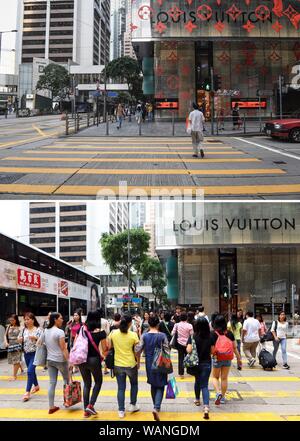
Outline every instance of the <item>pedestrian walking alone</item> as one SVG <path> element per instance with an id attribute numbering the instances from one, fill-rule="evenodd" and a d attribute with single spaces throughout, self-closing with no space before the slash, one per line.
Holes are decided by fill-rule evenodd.
<path id="1" fill-rule="evenodd" d="M 252 316 L 254 315 L 252 311 L 248 311 L 246 315 L 246 319 L 243 324 L 242 337 L 243 346 L 243 350 L 245 355 L 248 360 L 248 366 L 253 367 L 256 361 L 256 352 L 260 339 L 260 324 L 258 320 L 257 320 Z"/>
<path id="2" fill-rule="evenodd" d="M 278 320 L 272 323 L 271 331 L 274 337 L 273 345 L 274 347 L 273 355 L 275 359 L 278 351 L 280 345 L 281 347 L 282 356 L 283 364 L 283 369 L 291 369 L 287 362 L 287 341 L 288 323 L 286 318 L 286 314 L 283 310 L 278 316 Z"/>
<path id="3" fill-rule="evenodd" d="M 36 393 L 40 390 L 36 374 L 36 366 L 33 364 L 37 347 L 37 341 L 41 335 L 42 331 L 36 318 L 33 313 L 30 312 L 25 314 L 24 319 L 24 328 L 19 334 L 18 339 L 18 343 L 22 343 L 23 347 L 25 361 L 27 368 L 27 381 L 26 392 L 23 397 L 23 401 L 25 402 L 29 400 L 32 394 Z"/>
<path id="4" fill-rule="evenodd" d="M 203 411 L 203 419 L 209 419 L 209 400 L 210 396 L 208 386 L 212 363 L 211 356 L 214 348 L 212 336 L 211 337 L 209 322 L 205 317 L 201 317 L 196 320 L 194 327 L 194 333 L 193 337 L 189 337 L 187 348 L 187 353 L 191 354 L 193 349 L 192 342 L 192 338 L 195 341 L 199 363 L 193 370 L 193 374 L 195 377 L 194 389 L 195 393 L 195 400 L 194 402 L 196 406 L 200 406 L 200 394 L 202 391 L 203 403 L 204 406 Z"/>
<path id="5" fill-rule="evenodd" d="M 45 329 L 44 334 L 39 340 L 38 344 L 45 344 L 47 351 L 47 358 L 49 378 L 48 398 L 49 402 L 49 409 L 48 413 L 52 414 L 59 410 L 59 407 L 55 406 L 55 391 L 56 389 L 58 372 L 60 372 L 63 378 L 64 384 L 69 383 L 69 370 L 68 359 L 69 355 L 65 339 L 65 332 L 61 329 L 63 325 L 63 316 L 59 313 L 55 312 L 50 314 L 48 327 Z"/>
<path id="6" fill-rule="evenodd" d="M 242 326 L 241 322 L 238 321 L 238 318 L 236 314 L 232 314 L 232 315 L 228 323 L 227 324 L 227 329 L 233 333 L 237 346 L 238 351 L 241 355 L 241 342 Z"/>
<path id="7" fill-rule="evenodd" d="M 88 350 L 87 361 L 79 365 L 79 369 L 83 379 L 84 385 L 83 393 L 84 409 L 84 417 L 87 418 L 92 415 L 98 415 L 94 407 L 100 392 L 103 383 L 102 366 L 101 368 L 102 354 L 104 358 L 108 352 L 107 337 L 106 332 L 99 327 L 99 313 L 96 311 L 90 311 L 88 314 L 87 319 L 83 327 L 83 333 L 88 341 Z M 90 395 L 92 384 L 92 376 L 94 380 L 94 385 L 92 395 Z"/>
<path id="8" fill-rule="evenodd" d="M 116 114 L 117 118 L 117 124 L 118 122 L 117 128 L 118 130 L 121 129 L 123 120 L 125 116 L 124 108 L 122 104 L 119 104 L 117 108 Z"/>
<path id="9" fill-rule="evenodd" d="M 228 378 L 231 365 L 235 353 L 238 365 L 238 366 L 242 366 L 241 356 L 237 349 L 237 347 L 233 333 L 227 330 L 227 323 L 223 315 L 219 315 L 214 319 L 213 326 L 214 329 L 211 334 L 212 338 L 213 352 L 213 366 L 212 379 L 216 394 L 215 405 L 225 404 L 225 397 L 228 387 Z"/>
<path id="10" fill-rule="evenodd" d="M 9 381 L 13 381 L 17 380 L 18 369 L 22 374 L 24 371 L 21 364 L 22 356 L 22 347 L 20 343 L 18 343 L 18 337 L 20 333 L 20 325 L 18 317 L 15 313 L 9 317 L 9 324 L 6 330 L 4 340 L 5 345 L 7 349 L 7 360 L 9 365 L 13 365 L 13 374 Z"/>
<path id="11" fill-rule="evenodd" d="M 135 352 L 135 347 L 139 342 L 138 335 L 134 332 L 130 331 L 132 324 L 132 317 L 129 315 L 125 315 L 121 320 L 119 329 L 115 330 L 109 335 L 108 342 L 108 350 L 114 347 L 114 370 L 118 385 L 118 392 L 117 397 L 118 401 L 119 417 L 124 419 L 125 415 L 125 401 L 126 381 L 126 377 L 129 377 L 131 387 L 129 412 L 136 412 L 140 410 L 139 406 L 137 405 L 138 385 L 138 374 L 139 364 L 136 359 Z"/>
<path id="12" fill-rule="evenodd" d="M 197 104 L 193 103 L 193 110 L 190 114 L 188 120 L 189 118 L 189 125 L 190 123 L 192 141 L 194 152 L 193 157 L 198 157 L 200 154 L 203 159 L 204 155 L 204 151 L 202 147 L 202 143 L 204 139 L 204 134 L 203 136 L 205 119 L 203 113 L 199 109 Z"/>
<path id="13" fill-rule="evenodd" d="M 184 376 L 184 367 L 183 363 L 186 353 L 187 345 L 189 337 L 193 335 L 193 326 L 189 323 L 187 321 L 188 318 L 186 312 L 180 314 L 180 322 L 176 323 L 172 331 L 173 337 L 177 332 L 178 354 L 178 371 L 179 375 L 183 380 Z"/>
<path id="14" fill-rule="evenodd" d="M 239 108 L 239 104 L 237 103 L 236 102 L 232 112 L 233 130 L 239 130 L 241 126 L 242 122 L 240 118 Z"/>
<path id="15" fill-rule="evenodd" d="M 151 385 L 151 395 L 154 408 L 152 413 L 156 421 L 160 421 L 159 414 L 164 394 L 164 390 L 167 383 L 167 374 L 157 372 L 152 370 L 152 365 L 154 358 L 155 349 L 163 346 L 168 349 L 169 347 L 168 341 L 166 335 L 158 330 L 159 322 L 159 318 L 156 316 L 149 318 L 149 331 L 143 334 L 139 344 L 134 348 L 139 358 L 143 350 L 146 358 L 146 363 L 147 383 Z"/>

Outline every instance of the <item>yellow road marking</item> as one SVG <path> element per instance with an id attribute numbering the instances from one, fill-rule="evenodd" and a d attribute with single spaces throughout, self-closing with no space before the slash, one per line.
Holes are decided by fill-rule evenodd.
<path id="1" fill-rule="evenodd" d="M 111 146 L 107 145 L 100 146 L 86 145 L 69 145 L 63 144 L 59 146 L 55 144 L 56 145 L 42 146 L 43 149 L 48 148 L 60 150 L 61 149 L 77 149 L 82 148 L 90 150 L 98 150 L 103 151 L 101 150 L 110 148 L 120 149 L 148 149 L 149 150 L 148 146 L 134 145 L 123 146 L 115 145 Z M 205 147 L 205 151 L 216 150 L 216 149 L 221 150 L 233 150 L 233 148 L 229 146 L 208 146 L 210 147 Z M 176 147 L 172 147 L 172 150 L 176 151 L 180 149 L 188 151 L 192 151 L 191 147 L 180 146 Z M 155 146 L 155 149 L 159 149 L 167 151 L 170 151 L 168 146 Z"/>
<path id="2" fill-rule="evenodd" d="M 0 167 L 0 173 L 20 173 L 51 174 L 73 174 L 75 173 L 80 169 L 76 168 L 46 168 L 34 167 L 30 168 L 18 167 Z"/>
<path id="3" fill-rule="evenodd" d="M 56 186 L 50 185 L 39 185 L 17 184 L 0 184 L 0 192 L 3 193 L 9 193 L 28 194 L 32 193 L 43 194 L 52 194 L 57 188 L 57 184 Z"/>
<path id="4" fill-rule="evenodd" d="M 284 419 L 287 421 L 300 421 L 300 415 L 288 415 L 286 416 L 285 414 Z"/>
<path id="5" fill-rule="evenodd" d="M 151 152 L 147 151 L 123 151 L 121 152 L 117 151 L 101 150 L 100 154 L 121 155 L 119 154 L 126 155 L 138 154 L 145 155 L 169 155 L 190 154 L 186 151 L 180 151 L 176 152 L 172 151 L 164 151 L 166 152 L 156 151 Z M 89 152 L 88 150 L 76 150 L 67 151 L 69 150 L 64 151 L 64 150 L 59 151 L 53 150 L 37 150 L 28 150 L 23 153 L 30 154 L 72 154 L 70 155 L 77 154 L 85 154 L 89 153 L 94 154 L 98 153 L 94 151 Z M 206 155 L 245 155 L 245 153 L 237 151 L 209 151 Z"/>
<path id="6" fill-rule="evenodd" d="M 243 398 L 243 399 L 252 398 L 300 398 L 300 391 L 255 391 L 230 391 L 226 393 L 226 400 L 231 400 Z M 13 395 L 24 395 L 24 388 L 0 388 L 0 395 L 4 395 L 8 396 Z M 100 397 L 110 397 L 114 398 L 117 397 L 117 390 L 106 390 L 102 389 L 100 392 Z M 185 399 L 194 398 L 194 391 L 179 391 L 178 398 Z M 150 390 L 139 390 L 139 398 L 151 398 L 151 394 Z M 48 396 L 48 391 L 46 387 L 38 392 L 38 396 Z M 57 388 L 55 395 L 58 396 L 63 396 L 63 392 L 61 388 Z M 210 398 L 213 399 L 215 398 L 215 392 L 211 390 L 210 393 Z M 125 392 L 126 399 L 130 397 L 130 392 L 129 390 Z"/>
<path id="7" fill-rule="evenodd" d="M 172 158 L 96 158 L 84 157 L 80 158 L 58 157 L 44 157 L 40 158 L 34 157 L 22 157 L 12 156 L 10 157 L 6 157 L 1 159 L 1 161 L 37 161 L 41 162 L 45 161 L 50 162 L 111 162 L 124 162 L 128 163 L 135 162 L 141 163 L 142 162 L 149 162 L 153 163 L 164 162 L 171 163 L 169 162 L 180 163 L 199 163 L 200 159 Z M 240 159 L 232 158 L 226 158 L 222 159 L 201 159 L 201 163 L 233 163 L 262 162 L 258 159 L 254 158 L 238 158 Z"/>
<path id="8" fill-rule="evenodd" d="M 32 126 L 34 130 L 35 130 L 43 137 L 47 137 L 47 136 L 40 128 L 33 124 Z"/>
<path id="9" fill-rule="evenodd" d="M 50 415 L 48 414 L 48 410 L 34 409 L 28 409 L 4 408 L 0 409 L 0 418 L 18 420 L 16 419 L 35 420 L 39 419 L 48 420 L 84 420 L 82 409 L 78 410 L 80 404 L 69 410 L 62 409 L 54 414 Z M 218 413 L 210 412 L 210 421 L 284 421 L 283 417 L 276 413 L 268 412 L 258 412 Z M 162 421 L 195 421 L 199 422 L 199 412 L 195 411 L 196 412 L 161 412 L 160 417 Z M 125 418 L 121 421 L 153 421 L 153 417 L 152 412 L 138 412 L 136 413 L 127 413 Z M 110 421 L 119 420 L 118 413 L 115 411 L 104 411 L 100 410 L 97 416 L 89 418 L 94 421 Z"/>
<path id="10" fill-rule="evenodd" d="M 36 137 L 22 140 L 18 141 L 14 141 L 2 144 L 0 144 L 0 148 L 5 148 L 11 146 L 15 146 L 23 143 L 27 143 L 37 141 L 42 139 L 42 137 L 40 136 L 38 137 Z"/>

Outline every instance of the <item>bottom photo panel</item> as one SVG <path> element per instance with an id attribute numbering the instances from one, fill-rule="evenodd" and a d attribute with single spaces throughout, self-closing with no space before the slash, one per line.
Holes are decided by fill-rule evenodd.
<path id="1" fill-rule="evenodd" d="M 91 429 L 95 434 L 129 439 L 134 436 L 199 436 L 205 422 L 276 422 L 276 428 L 288 427 L 288 423 L 300 420 L 300 202 L 273 202 L 111 201 L 0 201 L 0 422 L 48 422 L 52 424 L 91 421 L 99 423 Z"/>

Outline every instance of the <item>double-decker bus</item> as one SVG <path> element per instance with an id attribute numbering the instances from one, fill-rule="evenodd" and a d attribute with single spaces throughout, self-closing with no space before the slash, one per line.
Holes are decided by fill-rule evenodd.
<path id="1" fill-rule="evenodd" d="M 50 312 L 59 311 L 66 322 L 77 308 L 81 308 L 85 316 L 89 310 L 95 310 L 101 307 L 100 284 L 99 279 L 92 276 L 81 270 L 30 245 L 27 245 L 0 233 L 0 323 L 4 325 L 9 315 L 14 313 L 21 317 L 27 312 L 33 312 L 41 322 Z"/>

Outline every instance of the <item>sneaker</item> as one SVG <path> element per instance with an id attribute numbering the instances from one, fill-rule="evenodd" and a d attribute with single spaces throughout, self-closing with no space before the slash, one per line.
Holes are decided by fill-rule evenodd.
<path id="1" fill-rule="evenodd" d="M 125 416 L 125 411 L 118 411 L 119 418 L 124 418 Z"/>
<path id="2" fill-rule="evenodd" d="M 220 404 L 226 404 L 226 400 L 225 397 L 222 397 L 220 401 Z"/>
<path id="3" fill-rule="evenodd" d="M 84 418 L 89 418 L 91 415 L 89 412 L 85 411 L 84 412 Z"/>
<path id="4" fill-rule="evenodd" d="M 209 408 L 208 406 L 204 406 L 204 408 L 203 419 L 208 420 L 209 420 Z"/>
<path id="5" fill-rule="evenodd" d="M 254 358 L 249 362 L 249 366 L 252 367 L 253 367 L 256 361 Z"/>
<path id="6" fill-rule="evenodd" d="M 97 415 L 97 413 L 95 409 L 94 410 L 94 406 L 90 405 L 88 405 L 85 411 L 86 412 L 90 414 L 91 415 Z"/>
<path id="7" fill-rule="evenodd" d="M 128 409 L 128 411 L 133 413 L 136 412 L 140 411 L 140 407 L 137 405 L 133 405 L 131 403 Z"/>
<path id="8" fill-rule="evenodd" d="M 220 393 L 216 394 L 215 406 L 216 405 L 220 405 L 222 397 L 222 395 L 223 394 Z"/>
<path id="9" fill-rule="evenodd" d="M 194 154 L 193 156 L 194 158 L 198 158 L 198 155 Z"/>
<path id="10" fill-rule="evenodd" d="M 204 156 L 204 152 L 202 148 L 200 151 L 201 158 L 204 158 L 205 154 Z"/>
<path id="11" fill-rule="evenodd" d="M 283 367 L 285 369 L 290 369 L 290 366 L 288 364 L 284 364 Z"/>

